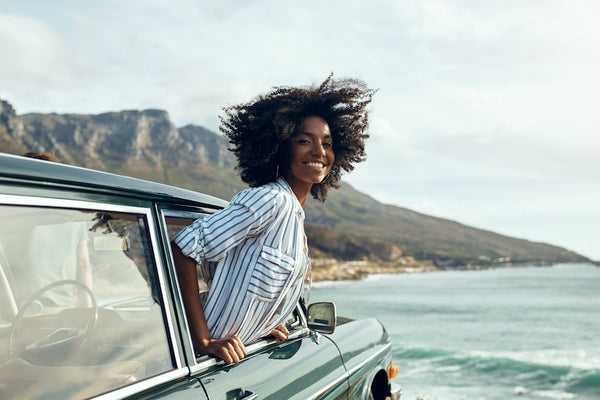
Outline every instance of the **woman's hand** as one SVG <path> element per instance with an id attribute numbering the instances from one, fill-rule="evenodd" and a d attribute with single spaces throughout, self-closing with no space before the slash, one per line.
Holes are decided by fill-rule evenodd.
<path id="1" fill-rule="evenodd" d="M 282 341 L 288 339 L 289 335 L 289 331 L 288 330 L 285 326 L 284 324 L 280 324 L 280 325 L 273 329 L 270 334 L 269 336 L 273 337 L 277 342 Z"/>
<path id="2" fill-rule="evenodd" d="M 227 338 L 217 339 L 211 338 L 200 346 L 199 350 L 201 354 L 210 354 L 222 359 L 226 364 L 237 363 L 247 355 L 247 351 L 240 339 L 236 336 Z"/>
<path id="3" fill-rule="evenodd" d="M 205 318 L 202 305 L 198 293 L 199 291 L 196 273 L 196 261 L 184 255 L 178 245 L 173 242 L 172 245 L 173 256 L 178 280 L 192 337 L 197 351 L 201 354 L 211 354 L 223 360 L 228 364 L 233 363 L 237 363 L 247 355 L 247 350 L 241 341 L 237 336 L 219 339 L 212 338 Z"/>

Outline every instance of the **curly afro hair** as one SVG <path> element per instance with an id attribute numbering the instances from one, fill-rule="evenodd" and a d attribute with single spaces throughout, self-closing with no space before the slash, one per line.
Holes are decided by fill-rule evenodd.
<path id="1" fill-rule="evenodd" d="M 370 136 L 366 133 L 368 126 L 368 107 L 376 90 L 369 89 L 362 81 L 355 79 L 342 79 L 336 80 L 330 75 L 321 85 L 305 87 L 276 87 L 269 93 L 258 96 L 247 103 L 223 108 L 225 115 L 220 117 L 221 123 L 220 129 L 229 139 L 238 162 L 237 168 L 243 181 L 252 187 L 260 186 L 277 179 L 278 172 L 290 166 L 290 148 L 291 138 L 300 132 L 304 118 L 311 116 L 317 116 L 322 118 L 328 123 L 332 137 L 335 160 L 330 173 L 321 183 L 312 185 L 311 194 L 316 200 L 324 201 L 330 187 L 339 188 L 342 170 L 349 172 L 354 169 L 353 163 L 365 161 L 365 140 Z"/>

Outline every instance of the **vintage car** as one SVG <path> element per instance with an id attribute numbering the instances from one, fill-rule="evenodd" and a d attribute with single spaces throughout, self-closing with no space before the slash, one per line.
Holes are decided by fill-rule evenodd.
<path id="1" fill-rule="evenodd" d="M 397 367 L 392 365 L 390 339 L 379 321 L 336 318 L 333 303 L 319 303 L 306 307 L 301 300 L 287 322 L 291 334 L 287 341 L 277 342 L 267 339 L 248 345 L 248 357 L 238 363 L 229 365 L 210 356 L 196 356 L 191 340 L 174 269 L 170 245 L 171 237 L 184 226 L 227 205 L 225 201 L 200 193 L 160 184 L 51 162 L 0 154 L 0 399 L 171 399 L 397 399 L 401 395 L 398 385 L 390 384 L 389 377 Z M 197 267 L 200 280 L 205 265 Z"/>

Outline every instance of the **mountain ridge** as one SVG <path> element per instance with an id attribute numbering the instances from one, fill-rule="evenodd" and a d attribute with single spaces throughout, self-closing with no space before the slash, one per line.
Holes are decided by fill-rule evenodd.
<path id="1" fill-rule="evenodd" d="M 10 103 L 0 100 L 0 151 L 19 155 L 27 151 L 50 151 L 66 163 L 179 186 L 228 199 L 246 186 L 235 172 L 235 160 L 226 138 L 201 126 L 187 125 L 177 129 L 164 110 L 129 110 L 96 114 L 47 114 L 33 113 L 18 115 Z M 440 268 L 454 268 L 524 264 L 549 264 L 563 262 L 594 262 L 588 258 L 558 246 L 518 239 L 492 232 L 467 226 L 458 222 L 423 214 L 401 207 L 383 204 L 343 182 L 341 189 L 331 191 L 325 204 L 309 198 L 305 206 L 307 218 L 307 234 L 313 256 L 346 260 L 364 260 L 394 262 L 410 257 L 420 260 L 428 260 Z"/>

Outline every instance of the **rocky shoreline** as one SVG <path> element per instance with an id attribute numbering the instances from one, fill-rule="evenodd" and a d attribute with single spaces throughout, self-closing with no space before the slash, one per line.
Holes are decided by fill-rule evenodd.
<path id="1" fill-rule="evenodd" d="M 332 259 L 312 259 L 312 282 L 350 280 L 360 280 L 372 274 L 420 273 L 425 272 L 455 270 L 453 271 L 466 270 L 484 270 L 498 268 L 504 268 L 530 266 L 551 266 L 555 264 L 551 263 L 541 263 L 519 264 L 508 263 L 492 265 L 470 265 L 451 267 L 437 267 L 432 261 L 426 260 L 417 260 L 407 257 L 398 262 L 349 261 L 344 261 Z M 594 262 L 592 265 L 600 266 L 598 262 Z"/>
<path id="2" fill-rule="evenodd" d="M 312 266 L 312 276 L 313 282 L 328 281 L 351 280 L 360 280 L 371 274 L 411 273 L 434 271 L 440 270 L 431 261 L 416 261 L 412 259 L 404 259 L 399 262 L 383 262 L 361 261 L 342 261 L 330 259 L 317 259 L 311 260 Z"/>

